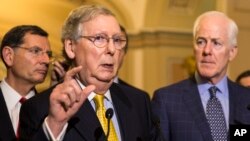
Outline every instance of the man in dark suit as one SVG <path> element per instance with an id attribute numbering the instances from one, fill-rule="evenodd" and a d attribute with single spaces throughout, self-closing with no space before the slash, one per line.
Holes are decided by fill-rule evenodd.
<path id="1" fill-rule="evenodd" d="M 6 33 L 3 38 L 1 45 L 1 57 L 7 69 L 7 74 L 5 78 L 1 81 L 0 86 L 0 141 L 14 141 L 18 135 L 19 113 L 21 105 L 21 102 L 35 95 L 35 85 L 43 82 L 44 81 L 48 70 L 49 62 L 51 56 L 50 46 L 48 38 L 48 33 L 39 27 L 32 25 L 20 25 L 13 28 Z"/>
<path id="2" fill-rule="evenodd" d="M 41 140 L 88 141 L 118 140 L 131 141 L 141 140 L 145 141 L 154 139 L 152 138 L 154 133 L 151 116 L 151 112 L 149 98 L 147 94 L 135 89 L 113 83 L 113 80 L 117 73 L 119 66 L 118 61 L 127 39 L 122 35 L 118 22 L 112 12 L 102 6 L 92 5 L 85 5 L 78 8 L 74 9 L 66 20 L 62 30 L 62 39 L 64 46 L 64 52 L 65 56 L 72 64 L 72 68 L 66 72 L 63 82 L 29 100 L 22 106 L 20 118 L 21 136 L 21 140 L 32 140 L 37 141 Z M 96 99 L 102 96 L 104 104 L 102 108 L 113 109 L 114 114 L 109 122 L 109 128 L 106 128 L 99 116 L 99 110 L 101 106 Z M 103 119 L 104 122 L 108 120 Z M 116 139 L 109 139 L 113 137 Z"/>
<path id="3" fill-rule="evenodd" d="M 247 89 L 239 86 L 227 78 L 227 71 L 228 63 L 234 59 L 237 53 L 237 38 L 238 28 L 234 21 L 221 12 L 211 11 L 200 15 L 195 22 L 193 30 L 194 44 L 194 53 L 196 61 L 196 71 L 194 76 L 192 77 L 172 85 L 161 88 L 155 91 L 152 102 L 153 113 L 159 117 L 162 133 L 167 141 L 216 141 L 218 140 L 223 141 L 228 140 L 228 132 L 230 124 L 250 124 L 250 112 L 247 108 L 250 102 L 250 91 Z"/>

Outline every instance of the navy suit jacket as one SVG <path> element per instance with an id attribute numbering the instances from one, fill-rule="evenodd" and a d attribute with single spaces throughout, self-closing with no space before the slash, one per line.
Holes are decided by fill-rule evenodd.
<path id="1" fill-rule="evenodd" d="M 123 141 L 145 141 L 154 140 L 153 138 L 155 131 L 152 124 L 150 103 L 149 96 L 145 93 L 136 89 L 116 84 L 113 84 L 110 89 L 111 97 L 117 114 L 121 135 Z M 20 119 L 21 135 L 20 133 L 21 140 L 26 140 L 43 141 L 47 140 L 42 128 L 42 124 L 45 118 L 48 114 L 49 104 L 49 96 L 53 88 L 50 89 L 30 99 L 22 105 L 21 110 Z M 64 141 L 104 141 L 105 139 L 104 131 L 102 129 L 99 121 L 88 99 L 81 107 L 74 117 L 72 117 L 68 123 L 69 123 L 64 139 Z"/>
<path id="2" fill-rule="evenodd" d="M 0 141 L 15 141 L 16 139 L 16 137 L 12 124 L 9 113 L 8 112 L 7 106 L 3 96 L 3 94 L 0 88 Z"/>
<path id="3" fill-rule="evenodd" d="M 198 90 L 196 81 L 195 81 L 194 77 L 182 81 L 178 83 L 165 87 L 159 89 L 155 91 L 152 101 L 152 108 L 153 112 L 160 120 L 160 124 L 162 131 L 162 133 L 166 141 L 212 141 L 212 137 L 210 132 L 210 128 L 206 118 L 205 112 L 203 108 L 200 96 Z M 250 124 L 250 112 L 247 107 L 250 103 L 250 89 L 242 87 L 234 83 L 228 79 L 229 97 L 229 124 Z"/>

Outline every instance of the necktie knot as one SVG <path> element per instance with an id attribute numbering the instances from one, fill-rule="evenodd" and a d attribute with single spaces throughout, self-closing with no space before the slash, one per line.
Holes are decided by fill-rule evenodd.
<path id="1" fill-rule="evenodd" d="M 22 104 L 27 100 L 25 97 L 23 97 L 18 101 Z"/>
<path id="2" fill-rule="evenodd" d="M 96 109 L 99 109 L 100 107 L 104 107 L 104 95 L 97 94 L 94 98 L 95 106 L 96 104 Z"/>
<path id="3" fill-rule="evenodd" d="M 213 86 L 209 88 L 210 98 L 216 97 L 216 93 L 218 90 L 219 89 L 215 86 Z"/>

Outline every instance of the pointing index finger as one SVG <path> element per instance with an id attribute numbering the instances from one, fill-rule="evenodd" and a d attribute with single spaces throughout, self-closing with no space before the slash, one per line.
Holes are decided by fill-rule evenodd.
<path id="1" fill-rule="evenodd" d="M 79 67 L 75 67 L 66 72 L 64 79 L 65 81 L 69 80 L 74 79 L 77 74 L 81 71 L 82 67 L 83 66 L 77 66 Z"/>

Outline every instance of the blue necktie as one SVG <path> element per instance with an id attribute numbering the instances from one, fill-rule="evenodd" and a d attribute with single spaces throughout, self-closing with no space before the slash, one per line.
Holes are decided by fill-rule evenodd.
<path id="1" fill-rule="evenodd" d="M 212 136 L 214 141 L 227 141 L 227 131 L 225 119 L 222 107 L 220 102 L 216 96 L 216 93 L 218 89 L 216 86 L 213 86 L 209 88 L 210 98 L 208 101 L 207 105 L 206 114 L 208 122 L 210 126 Z"/>

